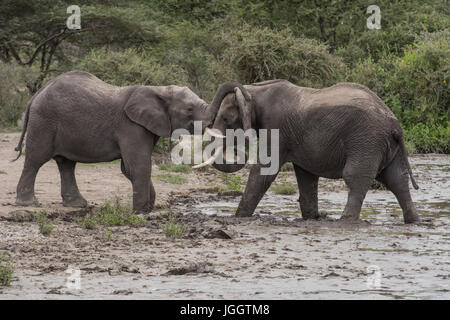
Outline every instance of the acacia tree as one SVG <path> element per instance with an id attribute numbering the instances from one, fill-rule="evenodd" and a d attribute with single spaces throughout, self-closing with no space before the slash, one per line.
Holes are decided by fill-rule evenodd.
<path id="1" fill-rule="evenodd" d="M 65 24 L 69 15 L 66 10 L 72 3 L 68 0 L 3 0 L 0 4 L 0 59 L 6 63 L 15 62 L 20 65 L 38 68 L 40 72 L 37 79 L 30 79 L 26 85 L 31 93 L 35 93 L 42 85 L 47 76 L 52 72 L 59 73 L 71 68 L 78 55 L 80 56 L 93 48 L 106 46 L 110 47 L 142 47 L 159 41 L 158 33 L 154 24 L 148 15 L 152 11 L 147 7 L 143 6 L 139 3 L 134 2 L 130 4 L 124 0 L 120 8 L 114 7 L 106 1 L 101 4 L 91 5 L 89 1 L 79 1 L 82 12 L 82 30 L 69 30 Z M 115 0 L 114 4 L 120 2 Z"/>

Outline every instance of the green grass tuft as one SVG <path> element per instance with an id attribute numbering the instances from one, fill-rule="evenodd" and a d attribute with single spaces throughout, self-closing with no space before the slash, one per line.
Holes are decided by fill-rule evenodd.
<path id="1" fill-rule="evenodd" d="M 161 181 L 173 184 L 183 184 L 187 182 L 188 180 L 185 178 L 177 174 L 160 174 L 156 175 L 156 178 Z"/>
<path id="2" fill-rule="evenodd" d="M 287 172 L 294 171 L 294 167 L 293 163 L 289 162 L 285 163 L 281 168 L 280 171 L 283 172 Z"/>
<path id="3" fill-rule="evenodd" d="M 138 216 L 132 208 L 131 205 L 122 205 L 119 198 L 116 198 L 111 201 L 108 201 L 103 205 L 99 208 L 93 211 L 88 213 L 80 222 L 81 226 L 87 229 L 96 229 L 100 225 L 109 227 L 116 226 L 123 226 L 127 225 L 133 227 L 142 227 L 146 225 L 146 220 L 142 217 Z"/>
<path id="4" fill-rule="evenodd" d="M 272 186 L 271 188 L 275 194 L 286 195 L 292 195 L 296 193 L 297 192 L 297 188 L 295 184 L 289 183 L 282 183 L 284 184 L 276 185 Z"/>
<path id="5" fill-rule="evenodd" d="M 178 219 L 177 215 L 171 211 L 169 210 L 163 217 L 163 221 L 160 225 L 160 227 L 167 237 L 174 239 L 183 237 L 187 231 L 187 227 L 180 221 Z"/>
<path id="6" fill-rule="evenodd" d="M 14 271 L 10 263 L 6 261 L 5 260 L 5 256 L 4 254 L 0 254 L 0 286 L 9 286 L 12 280 L 12 276 Z"/>
<path id="7" fill-rule="evenodd" d="M 39 228 L 39 232 L 45 236 L 46 236 L 50 235 L 54 228 L 54 226 L 50 224 L 45 212 L 43 211 L 35 213 L 35 216 L 36 222 Z"/>

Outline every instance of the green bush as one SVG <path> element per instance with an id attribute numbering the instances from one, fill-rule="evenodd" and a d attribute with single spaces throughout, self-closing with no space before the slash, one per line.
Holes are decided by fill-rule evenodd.
<path id="1" fill-rule="evenodd" d="M 436 122 L 445 125 L 449 122 L 450 89 L 450 30 L 445 31 L 432 34 L 423 34 L 414 45 L 407 48 L 404 52 L 403 56 L 396 58 L 393 63 L 393 68 L 387 74 L 386 85 L 388 89 L 387 98 L 400 105 L 400 110 L 394 110 L 398 118 L 408 127 L 417 123 L 435 124 Z"/>
<path id="2" fill-rule="evenodd" d="M 155 58 L 150 56 L 146 56 L 135 49 L 128 49 L 117 51 L 113 51 L 105 49 L 94 49 L 81 60 L 77 65 L 77 69 L 89 72 L 106 82 L 114 85 L 121 86 L 142 84 L 143 85 L 169 85 L 173 84 L 185 86 L 187 82 L 187 78 L 186 73 L 182 69 L 175 65 L 170 63 L 162 63 Z"/>
<path id="3" fill-rule="evenodd" d="M 244 25 L 243 27 L 235 30 L 231 35 L 227 35 L 228 45 L 224 53 L 223 62 L 234 70 L 241 82 L 248 83 L 280 78 L 285 79 L 302 86 L 315 87 L 322 87 L 334 84 L 337 80 L 342 78 L 345 71 L 345 66 L 340 58 L 329 53 L 326 46 L 318 41 L 306 38 L 296 38 L 289 29 L 278 31 L 266 28 L 262 29 Z"/>
<path id="4" fill-rule="evenodd" d="M 415 151 L 421 153 L 428 153 L 432 152 L 437 153 L 450 153 L 450 127 L 441 125 L 426 125 L 422 123 L 419 123 L 415 125 L 405 130 L 404 129 L 405 137 L 406 141 L 413 144 Z"/>
<path id="5" fill-rule="evenodd" d="M 0 61 L 0 128 L 16 128 L 18 125 L 18 120 L 20 120 L 28 102 L 31 97 L 27 88 L 27 83 L 33 80 L 36 73 L 34 69 L 17 65 L 13 63 L 4 63 Z"/>

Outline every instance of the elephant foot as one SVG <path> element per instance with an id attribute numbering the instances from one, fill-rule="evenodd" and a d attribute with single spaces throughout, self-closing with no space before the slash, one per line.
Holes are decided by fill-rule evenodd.
<path id="1" fill-rule="evenodd" d="M 360 220 L 359 215 L 348 215 L 344 214 L 344 216 L 343 214 L 339 220 L 342 221 L 347 222 L 351 222 L 349 223 L 356 222 L 354 223 L 360 222 Z"/>
<path id="2" fill-rule="evenodd" d="M 88 203 L 87 202 L 84 198 L 80 196 L 80 197 L 71 198 L 69 197 L 65 197 L 63 200 L 63 206 L 66 207 L 82 208 L 87 207 Z"/>
<path id="3" fill-rule="evenodd" d="M 40 204 L 37 199 L 37 198 L 33 196 L 31 197 L 17 197 L 16 200 L 15 204 L 18 206 L 39 206 Z"/>
<path id="4" fill-rule="evenodd" d="M 325 217 L 321 215 L 317 212 L 313 213 L 302 213 L 302 216 L 303 220 L 320 220 L 318 219 Z"/>
<path id="5" fill-rule="evenodd" d="M 253 213 L 254 212 L 250 212 L 240 211 L 238 210 L 235 215 L 237 217 L 251 217 Z"/>
<path id="6" fill-rule="evenodd" d="M 416 212 L 409 212 L 406 214 L 404 214 L 404 220 L 405 224 L 417 224 L 421 222 L 420 219 L 420 218 Z"/>
<path id="7" fill-rule="evenodd" d="M 152 212 L 153 208 L 153 206 L 145 206 L 143 207 L 134 207 L 133 210 L 136 214 L 147 214 L 151 212 Z"/>

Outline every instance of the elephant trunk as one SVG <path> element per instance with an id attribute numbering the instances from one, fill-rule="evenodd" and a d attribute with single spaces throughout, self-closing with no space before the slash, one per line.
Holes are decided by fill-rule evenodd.
<path id="1" fill-rule="evenodd" d="M 246 89 L 240 83 L 233 81 L 228 81 L 230 82 L 223 83 L 218 89 L 210 105 L 208 105 L 206 112 L 208 115 L 208 117 L 213 123 L 220 107 L 222 101 L 228 93 L 234 93 L 234 89 L 237 87 L 241 90 L 246 100 L 250 100 L 250 96 Z"/>

